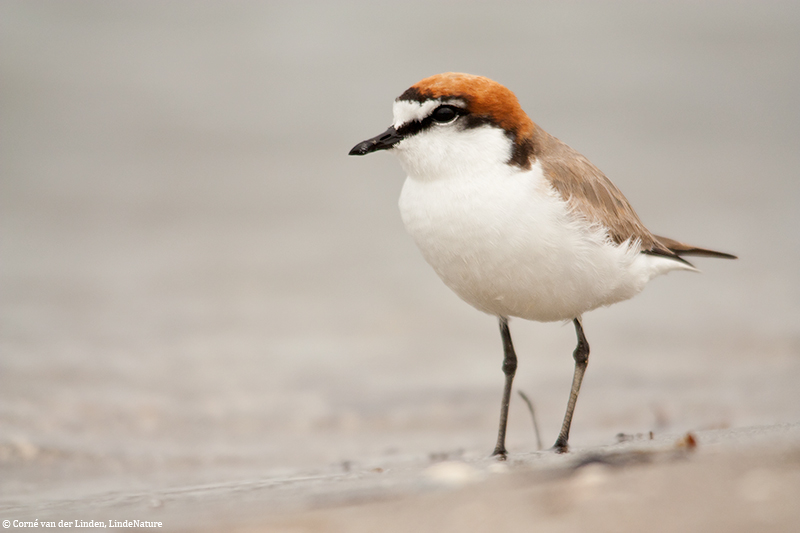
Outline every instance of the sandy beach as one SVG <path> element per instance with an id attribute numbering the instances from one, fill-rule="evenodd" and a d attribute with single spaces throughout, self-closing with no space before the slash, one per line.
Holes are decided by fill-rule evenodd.
<path id="1" fill-rule="evenodd" d="M 800 8 L 793 2 L 561 3 L 406 3 L 401 7 L 370 3 L 55 2 L 0 1 L 0 522 L 55 522 L 54 530 L 92 529 L 90 521 L 161 521 L 161 531 L 792 531 L 800 527 L 797 505 L 800 487 L 800 182 Z M 674 273 L 654 281 L 633 300 L 587 314 L 582 321 L 593 350 L 565 456 L 537 450 L 529 412 L 516 393 L 511 404 L 507 463 L 491 459 L 503 382 L 502 349 L 495 319 L 471 308 L 446 289 L 422 258 L 402 226 L 396 203 L 405 176 L 390 153 L 352 159 L 348 149 L 389 126 L 392 99 L 423 77 L 447 70 L 486 75 L 512 88 L 532 120 L 588 157 L 619 186 L 652 232 L 739 255 L 737 262 L 697 258 L 702 274 Z M 520 364 L 514 386 L 533 400 L 545 448 L 555 441 L 569 392 L 575 334 L 570 325 L 510 322 Z"/>

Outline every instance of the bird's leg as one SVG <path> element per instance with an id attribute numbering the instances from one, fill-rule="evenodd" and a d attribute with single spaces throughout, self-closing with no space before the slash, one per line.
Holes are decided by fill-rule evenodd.
<path id="1" fill-rule="evenodd" d="M 503 343 L 504 353 L 504 359 L 502 368 L 505 375 L 505 383 L 503 397 L 501 407 L 500 421 L 497 442 L 495 449 L 492 455 L 499 455 L 503 460 L 507 454 L 505 446 L 505 439 L 509 406 L 513 380 L 517 366 L 517 359 L 510 334 L 507 318 L 503 317 L 499 317 L 499 325 Z"/>
<path id="2" fill-rule="evenodd" d="M 573 414 L 581 385 L 588 362 L 588 357 L 590 352 L 590 348 L 584 334 L 580 318 L 573 319 L 578 339 L 578 343 L 573 353 L 573 357 L 575 361 L 575 366 L 573 380 L 567 408 L 561 430 L 555 443 L 554 448 L 557 453 L 564 453 L 568 451 L 568 438 Z"/>

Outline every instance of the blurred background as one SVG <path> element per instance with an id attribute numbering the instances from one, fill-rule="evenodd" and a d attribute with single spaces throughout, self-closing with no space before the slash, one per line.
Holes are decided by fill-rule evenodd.
<path id="1" fill-rule="evenodd" d="M 0 497 L 18 502 L 126 488 L 164 486 L 295 472 L 381 456 L 492 451 L 502 388 L 502 350 L 496 322 L 457 299 L 426 265 L 402 226 L 396 203 L 405 176 L 390 153 L 348 158 L 349 148 L 390 125 L 392 100 L 419 79 L 446 70 L 488 75 L 512 89 L 534 121 L 587 156 L 622 189 L 652 232 L 739 255 L 736 262 L 697 258 L 702 275 L 678 273 L 656 280 L 637 299 L 583 317 L 592 355 L 570 441 L 577 448 L 615 442 L 615 434 L 775 424 L 800 419 L 800 105 L 800 5 L 796 2 L 541 2 L 139 2 L 1 0 L 0 16 Z M 520 360 L 516 385 L 535 401 L 546 446 L 556 438 L 572 378 L 573 327 L 512 321 Z M 513 454 L 535 450 L 535 438 L 523 402 L 512 400 L 508 446 Z"/>

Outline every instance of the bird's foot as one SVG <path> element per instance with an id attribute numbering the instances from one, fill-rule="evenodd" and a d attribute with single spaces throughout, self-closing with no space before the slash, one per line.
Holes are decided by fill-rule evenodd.
<path id="1" fill-rule="evenodd" d="M 503 447 L 496 447 L 492 454 L 492 457 L 496 457 L 498 461 L 506 461 L 507 459 L 507 450 Z"/>

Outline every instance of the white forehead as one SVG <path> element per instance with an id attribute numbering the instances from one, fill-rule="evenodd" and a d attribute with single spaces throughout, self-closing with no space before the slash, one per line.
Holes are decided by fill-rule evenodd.
<path id="1" fill-rule="evenodd" d="M 450 97 L 448 98 L 434 98 L 426 100 L 421 103 L 416 101 L 400 100 L 396 100 L 393 105 L 393 125 L 395 129 L 399 129 L 400 127 L 413 121 L 421 121 L 430 115 L 431 112 L 443 103 L 460 107 L 466 107 L 464 100 L 459 98 Z"/>
<path id="2" fill-rule="evenodd" d="M 441 104 L 440 99 L 431 99 L 421 103 L 416 101 L 398 100 L 393 103 L 393 125 L 395 129 L 399 129 L 403 125 L 415 121 L 420 121 L 427 117 L 433 110 Z"/>

